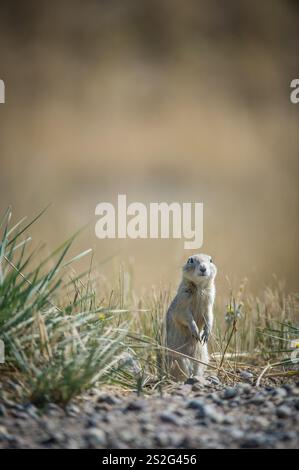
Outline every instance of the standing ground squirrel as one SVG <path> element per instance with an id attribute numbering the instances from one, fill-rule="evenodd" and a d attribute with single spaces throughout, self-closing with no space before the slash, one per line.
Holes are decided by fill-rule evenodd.
<path id="1" fill-rule="evenodd" d="M 214 280 L 217 273 L 217 269 L 210 256 L 203 254 L 198 254 L 189 257 L 187 263 L 183 266 L 182 273 L 182 280 L 180 284 L 176 295 L 169 307 L 166 316 L 166 346 L 171 349 L 200 360 L 207 363 L 209 359 L 207 346 L 207 342 L 213 325 L 213 306 L 215 298 L 215 285 Z M 203 374 L 205 366 L 173 353 L 167 353 L 167 360 L 170 374 L 174 380 L 184 380 L 192 375 Z"/>

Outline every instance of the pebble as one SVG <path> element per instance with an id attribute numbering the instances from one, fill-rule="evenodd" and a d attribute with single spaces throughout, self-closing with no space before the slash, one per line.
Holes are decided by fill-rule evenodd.
<path id="1" fill-rule="evenodd" d="M 138 399 L 140 400 L 135 400 L 128 403 L 124 410 L 125 412 L 128 411 L 141 411 L 145 408 L 146 404 L 144 400 Z"/>
<path id="2" fill-rule="evenodd" d="M 223 422 L 225 417 L 223 413 L 218 412 L 215 408 L 210 405 L 206 405 L 205 409 L 206 417 L 208 417 L 212 422 L 217 423 L 221 423 Z"/>
<path id="3" fill-rule="evenodd" d="M 91 416 L 90 418 L 89 416 L 86 422 L 86 427 L 89 428 L 93 428 L 97 427 L 99 423 L 99 419 L 95 419 L 97 418 Z"/>
<path id="4" fill-rule="evenodd" d="M 141 424 L 141 431 L 144 433 L 151 433 L 155 431 L 156 427 L 153 423 L 147 422 L 145 422 Z"/>
<path id="5" fill-rule="evenodd" d="M 69 404 L 66 408 L 66 411 L 68 415 L 74 415 L 72 416 L 79 414 L 80 414 L 80 409 L 77 405 L 73 404 Z"/>
<path id="6" fill-rule="evenodd" d="M 13 416 L 18 419 L 27 420 L 28 418 L 28 414 L 26 412 L 20 411 L 16 409 L 17 410 L 11 410 L 11 412 L 12 416 Z"/>
<path id="7" fill-rule="evenodd" d="M 262 393 L 258 393 L 250 399 L 250 403 L 254 404 L 255 405 L 259 405 L 263 404 L 266 400 L 264 395 Z"/>
<path id="8" fill-rule="evenodd" d="M 264 430 L 268 428 L 270 423 L 268 419 L 263 416 L 255 416 L 257 417 L 253 417 L 252 422 L 260 428 Z"/>
<path id="9" fill-rule="evenodd" d="M 196 383 L 200 382 L 200 379 L 196 376 L 192 377 L 190 377 L 185 381 L 184 385 L 194 385 Z"/>
<path id="10" fill-rule="evenodd" d="M 241 445 L 242 448 L 254 448 L 263 447 L 268 444 L 270 443 L 270 439 L 268 437 L 261 433 L 253 433 L 246 436 Z"/>
<path id="11" fill-rule="evenodd" d="M 7 430 L 5 426 L 0 426 L 0 441 L 3 440 L 4 440 L 10 437 L 10 435 Z"/>
<path id="12" fill-rule="evenodd" d="M 246 371 L 242 371 L 240 374 L 241 378 L 244 380 L 250 381 L 251 382 L 253 380 L 254 376 L 251 372 Z"/>
<path id="13" fill-rule="evenodd" d="M 236 396 L 238 393 L 238 391 L 236 387 L 228 387 L 224 390 L 223 397 L 225 399 L 230 399 L 236 397 Z"/>
<path id="14" fill-rule="evenodd" d="M 160 412 L 159 418 L 160 416 L 161 421 L 172 424 L 176 426 L 180 426 L 181 423 L 177 416 L 173 413 L 165 411 L 161 413 Z"/>
<path id="15" fill-rule="evenodd" d="M 26 413 L 30 416 L 35 419 L 39 419 L 39 416 L 37 408 L 32 404 L 31 403 L 27 403 L 25 406 Z"/>
<path id="16" fill-rule="evenodd" d="M 210 375 L 208 378 L 209 381 L 214 385 L 221 385 L 221 381 L 220 380 L 217 376 L 213 375 Z"/>
<path id="17" fill-rule="evenodd" d="M 120 403 L 120 400 L 112 395 L 111 394 L 103 393 L 99 395 L 97 399 L 97 403 L 105 403 L 109 405 L 116 405 Z"/>
<path id="18" fill-rule="evenodd" d="M 232 428 L 229 434 L 230 434 L 230 436 L 233 440 L 237 440 L 243 439 L 244 435 L 244 433 L 241 429 L 237 428 Z"/>
<path id="19" fill-rule="evenodd" d="M 155 437 L 155 441 L 159 447 L 161 447 L 168 448 L 170 445 L 170 436 L 168 433 L 162 432 L 158 432 Z"/>
<path id="20" fill-rule="evenodd" d="M 292 431 L 285 431 L 287 432 L 282 432 L 280 435 L 280 440 L 285 441 L 295 440 L 297 437 L 297 436 L 296 432 Z"/>
<path id="21" fill-rule="evenodd" d="M 248 383 L 240 382 L 237 384 L 237 388 L 239 392 L 245 394 L 249 394 L 252 390 L 252 386 Z"/>
<path id="22" fill-rule="evenodd" d="M 7 413 L 6 408 L 4 404 L 0 404 L 0 417 L 6 417 L 7 415 Z"/>
<path id="23" fill-rule="evenodd" d="M 240 403 L 240 400 L 238 399 L 233 399 L 235 400 L 231 400 L 229 403 L 229 408 L 235 408 L 239 407 Z"/>
<path id="24" fill-rule="evenodd" d="M 197 383 L 194 383 L 192 387 L 192 391 L 195 392 L 201 391 L 205 388 L 204 387 L 200 382 L 195 382 Z"/>
<path id="25" fill-rule="evenodd" d="M 276 389 L 275 389 L 273 393 L 275 397 L 281 398 L 285 398 L 288 394 L 287 390 L 285 388 L 281 387 L 280 387 Z"/>
<path id="26" fill-rule="evenodd" d="M 185 441 L 184 435 L 183 435 L 180 433 L 171 433 L 170 438 L 170 445 L 173 447 L 178 448 L 184 445 Z"/>
<path id="27" fill-rule="evenodd" d="M 65 441 L 65 437 L 63 433 L 59 432 L 50 432 L 48 436 L 44 437 L 41 438 L 39 442 L 42 444 L 48 445 L 49 444 L 56 444 L 61 443 Z"/>
<path id="28" fill-rule="evenodd" d="M 49 403 L 45 408 L 45 413 L 50 416 L 53 416 L 64 413 L 64 412 L 60 406 L 54 403 Z"/>
<path id="29" fill-rule="evenodd" d="M 224 420 L 224 416 L 222 413 L 218 412 L 214 406 L 208 404 L 204 404 L 203 401 L 199 400 L 190 400 L 187 404 L 187 409 L 191 409 L 196 410 L 195 418 L 199 419 L 203 419 L 208 418 L 212 421 L 218 423 L 222 422 Z"/>
<path id="30" fill-rule="evenodd" d="M 134 432 L 133 432 L 129 429 L 124 429 L 119 432 L 119 436 L 121 440 L 127 443 L 134 441 L 135 436 Z"/>
<path id="31" fill-rule="evenodd" d="M 283 419 L 292 416 L 293 412 L 292 412 L 291 408 L 285 405 L 281 405 L 283 406 L 279 406 L 276 411 L 276 414 L 278 417 Z"/>
<path id="32" fill-rule="evenodd" d="M 200 410 L 201 409 L 204 407 L 203 401 L 198 399 L 192 399 L 188 401 L 186 407 L 188 409 Z"/>
<path id="33" fill-rule="evenodd" d="M 222 423 L 226 425 L 230 425 L 234 424 L 235 420 L 233 416 L 231 415 L 224 415 Z"/>
<path id="34" fill-rule="evenodd" d="M 96 448 L 100 446 L 102 447 L 106 447 L 107 445 L 107 441 L 105 432 L 101 429 L 97 428 L 91 428 L 84 436 L 87 443 L 90 447 Z"/>
<path id="35" fill-rule="evenodd" d="M 180 396 L 184 397 L 190 395 L 191 389 L 191 384 L 185 384 L 176 388 L 173 395 Z"/>

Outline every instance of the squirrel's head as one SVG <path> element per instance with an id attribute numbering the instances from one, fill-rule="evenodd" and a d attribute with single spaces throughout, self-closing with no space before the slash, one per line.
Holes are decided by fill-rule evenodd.
<path id="1" fill-rule="evenodd" d="M 204 254 L 196 254 L 189 257 L 186 263 L 183 267 L 183 277 L 189 281 L 197 285 L 206 285 L 213 281 L 216 276 L 217 272 L 216 266 L 213 262 L 211 256 Z"/>

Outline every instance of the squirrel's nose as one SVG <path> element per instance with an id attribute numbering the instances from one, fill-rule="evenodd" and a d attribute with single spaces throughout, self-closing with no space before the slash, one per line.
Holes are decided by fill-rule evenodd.
<path id="1" fill-rule="evenodd" d="M 203 274 L 206 270 L 206 267 L 205 266 L 201 266 L 200 269 L 200 270 Z"/>

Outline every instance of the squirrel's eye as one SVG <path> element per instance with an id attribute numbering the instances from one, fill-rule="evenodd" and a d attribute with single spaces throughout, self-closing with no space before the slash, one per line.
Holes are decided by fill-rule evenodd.
<path id="1" fill-rule="evenodd" d="M 188 264 L 192 264 L 194 262 L 193 258 L 189 258 L 188 260 Z"/>
<path id="2" fill-rule="evenodd" d="M 211 257 L 210 262 L 213 263 L 213 259 Z"/>

